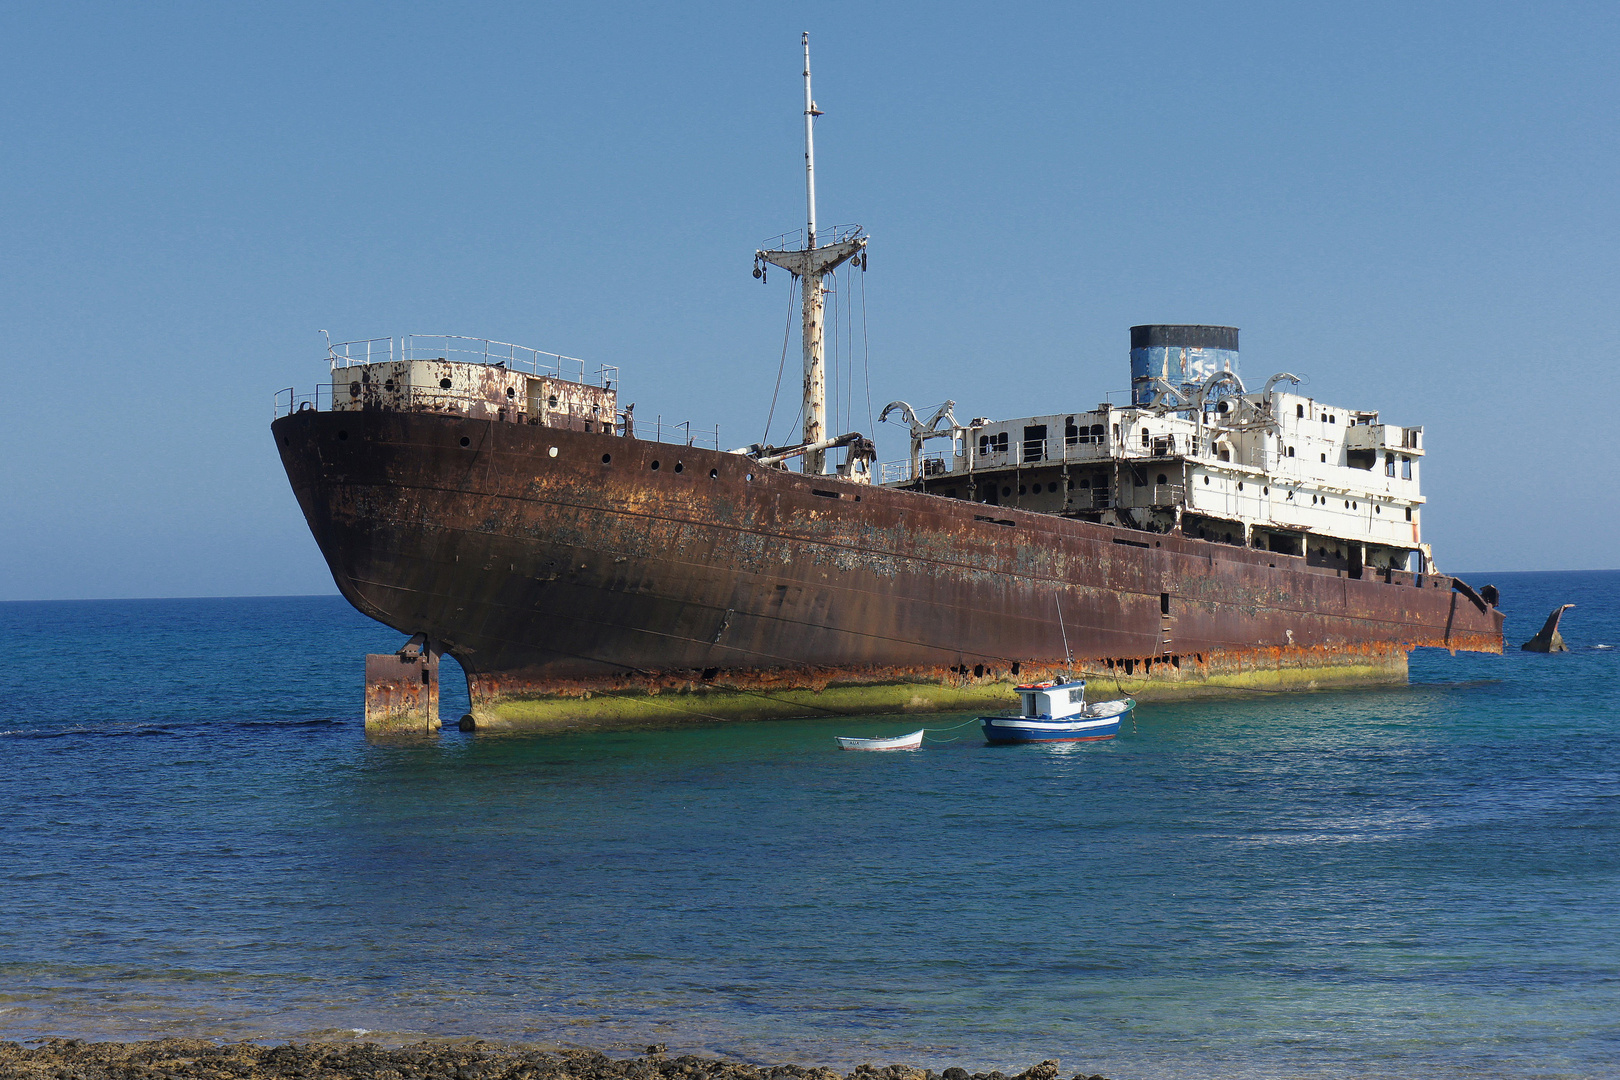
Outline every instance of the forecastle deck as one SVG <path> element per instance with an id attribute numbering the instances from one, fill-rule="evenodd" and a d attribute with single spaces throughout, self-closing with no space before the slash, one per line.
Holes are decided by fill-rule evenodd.
<path id="1" fill-rule="evenodd" d="M 1294 556 L 869 485 L 763 467 L 744 456 L 618 436 L 416 411 L 295 412 L 271 428 L 295 492 L 341 592 L 363 612 L 406 634 L 421 634 L 450 653 L 467 672 L 476 727 L 534 729 L 855 712 L 964 709 L 1011 703 L 1010 682 L 1066 667 L 1064 636 L 1077 668 L 1140 698 L 1405 681 L 1407 651 L 1418 645 L 1500 653 L 1502 614 L 1451 577 L 1367 569 L 1359 579 Z"/>

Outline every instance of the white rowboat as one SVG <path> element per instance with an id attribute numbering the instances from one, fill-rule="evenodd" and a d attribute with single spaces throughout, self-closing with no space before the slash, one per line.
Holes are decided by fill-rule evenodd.
<path id="1" fill-rule="evenodd" d="M 925 729 L 920 729 L 912 733 L 895 737 L 879 738 L 834 737 L 840 747 L 847 750 L 909 750 L 921 748 Z"/>

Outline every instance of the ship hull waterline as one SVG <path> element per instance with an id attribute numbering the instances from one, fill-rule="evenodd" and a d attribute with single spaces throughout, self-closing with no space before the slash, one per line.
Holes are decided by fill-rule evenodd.
<path id="1" fill-rule="evenodd" d="M 606 434 L 445 415 L 377 409 L 294 413 L 271 426 L 294 492 L 340 591 L 360 611 L 407 635 L 424 634 L 465 669 L 476 728 L 536 730 L 882 712 L 967 710 L 1008 703 L 1013 682 L 1060 672 L 1073 666 L 1139 701 L 1268 690 L 1404 683 L 1409 649 L 1423 645 L 1500 654 L 1502 615 L 1442 575 L 1393 574 L 1355 578 L 1297 557 L 1168 534 L 1151 533 L 761 467 L 744 456 Z"/>

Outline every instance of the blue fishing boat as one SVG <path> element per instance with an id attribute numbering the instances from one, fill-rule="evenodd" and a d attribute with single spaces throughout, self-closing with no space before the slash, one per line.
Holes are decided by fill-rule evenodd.
<path id="1" fill-rule="evenodd" d="M 1087 704 L 1085 700 L 1085 680 L 1075 680 L 1016 686 L 1022 703 L 1022 713 L 979 717 L 987 743 L 1073 742 L 1109 739 L 1117 735 L 1123 719 L 1136 704 L 1132 698 Z"/>

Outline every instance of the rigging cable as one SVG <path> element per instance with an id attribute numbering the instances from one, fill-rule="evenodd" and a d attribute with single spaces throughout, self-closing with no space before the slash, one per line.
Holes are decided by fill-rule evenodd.
<path id="1" fill-rule="evenodd" d="M 875 439 L 876 433 L 876 423 L 873 417 L 872 401 L 870 387 L 869 343 L 867 329 L 866 302 L 864 259 L 863 254 L 862 272 L 860 276 L 861 309 L 863 329 L 863 369 L 865 378 L 866 400 L 869 419 L 869 431 Z"/>
<path id="2" fill-rule="evenodd" d="M 790 278 L 790 287 L 788 297 L 787 313 L 782 354 L 771 405 L 762 441 L 763 445 L 769 445 L 769 434 L 785 368 L 785 359 L 791 333 L 793 302 L 798 283 L 798 275 L 792 274 Z"/>

